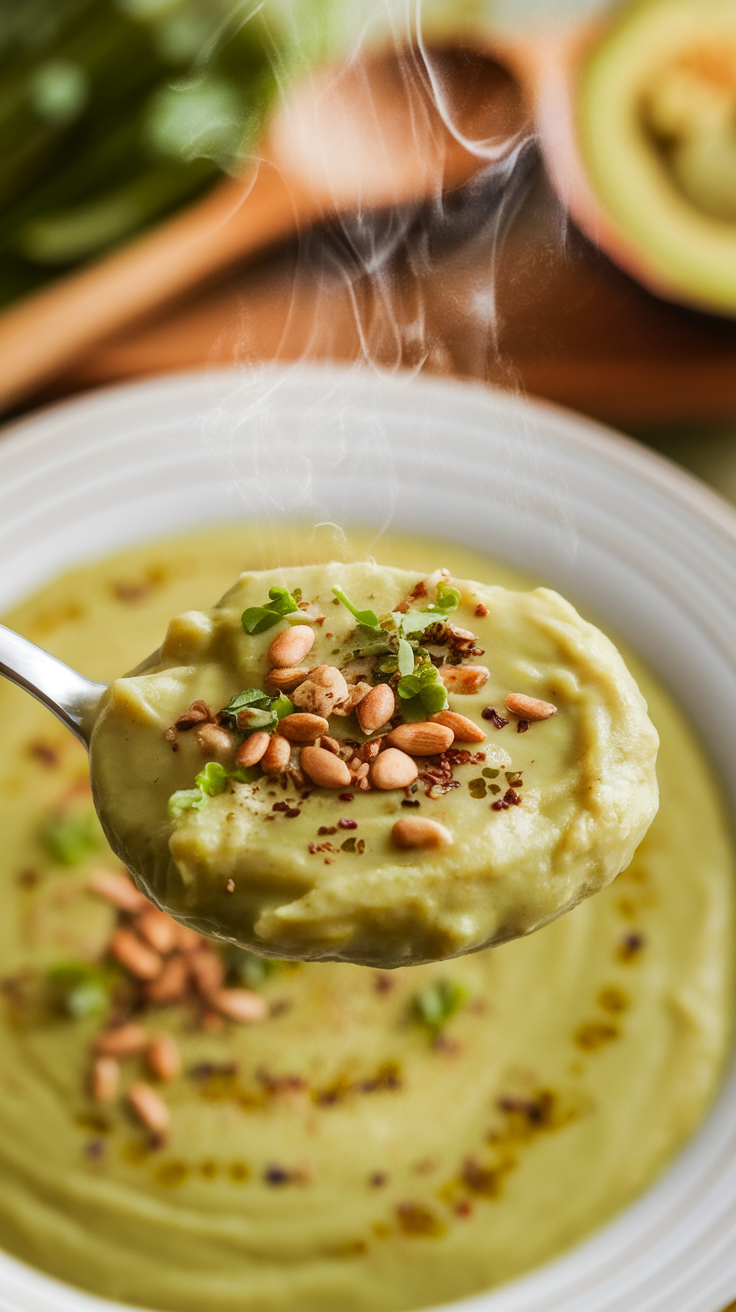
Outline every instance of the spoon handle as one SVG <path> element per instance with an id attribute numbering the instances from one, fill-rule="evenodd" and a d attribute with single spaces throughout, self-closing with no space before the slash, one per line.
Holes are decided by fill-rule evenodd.
<path id="1" fill-rule="evenodd" d="M 100 699 L 107 685 L 89 680 L 45 651 L 5 626 L 0 625 L 0 674 L 35 697 L 50 710 L 87 746 L 92 726 Z"/>

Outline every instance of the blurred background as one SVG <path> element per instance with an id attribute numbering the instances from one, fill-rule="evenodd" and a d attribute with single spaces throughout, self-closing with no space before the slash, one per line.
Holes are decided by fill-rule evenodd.
<path id="1" fill-rule="evenodd" d="M 175 370 L 268 360 L 335 360 L 477 379 L 572 406 L 660 449 L 736 501 L 736 0 L 641 0 L 613 6 L 590 0 L 186 0 L 0 0 L 0 400 L 5 418 L 99 385 Z"/>

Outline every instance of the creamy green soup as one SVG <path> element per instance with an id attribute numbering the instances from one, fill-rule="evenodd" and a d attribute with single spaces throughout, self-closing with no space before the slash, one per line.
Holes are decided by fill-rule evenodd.
<path id="1" fill-rule="evenodd" d="M 41 708 L 11 686 L 0 687 L 4 729 L 0 797 L 3 916 L 0 920 L 0 1244 L 15 1256 L 99 1295 L 171 1312 L 400 1312 L 470 1295 L 528 1270 L 577 1242 L 646 1188 L 701 1121 L 716 1091 L 730 1043 L 732 1012 L 733 867 L 729 838 L 713 781 L 689 727 L 652 675 L 627 656 L 660 737 L 660 810 L 628 868 L 607 888 L 536 934 L 493 949 L 439 963 L 387 971 L 339 963 L 280 962 L 197 940 L 179 939 L 131 900 L 127 909 L 99 892 L 111 875 L 126 879 L 96 823 L 84 750 Z M 131 551 L 67 575 L 16 609 L 7 622 L 91 677 L 108 680 L 147 657 L 172 614 L 205 607 L 243 570 L 334 559 L 341 544 L 297 533 L 279 538 L 233 528 Z M 456 577 L 518 589 L 528 585 L 513 572 L 457 548 L 392 537 L 370 547 L 377 560 L 429 574 L 440 558 Z M 120 934 L 136 940 L 161 962 L 147 977 L 124 965 Z M 528 749 L 551 723 L 518 735 L 507 725 L 496 734 Z M 122 1033 L 138 1037 L 127 1056 L 120 1051 Z M 358 540 L 353 555 L 364 558 L 369 543 Z M 166 1112 L 156 1131 L 150 1109 Z"/>
<path id="2" fill-rule="evenodd" d="M 450 957 L 524 935 L 604 887 L 629 863 L 657 809 L 656 738 L 640 692 L 613 644 L 559 595 L 546 589 L 520 592 L 435 572 L 429 576 L 375 563 L 332 563 L 244 573 L 215 608 L 188 611 L 172 620 L 161 649 L 132 677 L 115 679 L 104 697 L 89 747 L 95 803 L 112 846 L 156 903 L 193 928 L 278 957 L 339 960 L 388 967 Z M 369 721 L 363 713 L 376 696 L 383 699 Z"/>

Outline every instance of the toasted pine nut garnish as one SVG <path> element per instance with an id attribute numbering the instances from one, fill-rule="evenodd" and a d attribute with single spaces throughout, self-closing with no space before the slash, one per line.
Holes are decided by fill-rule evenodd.
<path id="1" fill-rule="evenodd" d="M 99 871 L 92 875 L 89 881 L 89 889 L 94 892 L 121 910 L 135 913 L 151 906 L 150 902 L 137 888 L 127 876 L 113 872 Z"/>
<path id="2" fill-rule="evenodd" d="M 418 773 L 418 768 L 415 761 L 404 752 L 396 748 L 388 747 L 378 755 L 371 765 L 369 777 L 371 784 L 376 788 L 384 791 L 406 787 L 416 780 Z"/>
<path id="3" fill-rule="evenodd" d="M 354 710 L 360 706 L 367 695 L 372 691 L 371 685 L 365 682 L 359 682 L 348 686 L 348 694 L 345 700 L 336 704 L 334 708 L 334 714 L 344 718 L 350 715 Z"/>
<path id="4" fill-rule="evenodd" d="M 192 956 L 188 963 L 190 974 L 199 992 L 205 997 L 209 997 L 222 987 L 224 979 L 224 967 L 221 959 L 217 953 L 211 950 L 205 950 Z"/>
<path id="5" fill-rule="evenodd" d="M 298 712 L 284 716 L 279 723 L 279 732 L 286 738 L 293 742 L 302 743 L 312 743 L 320 736 L 329 732 L 329 722 L 321 716 L 305 712 Z"/>
<path id="6" fill-rule="evenodd" d="M 266 685 L 278 691 L 289 692 L 293 690 L 309 676 L 309 667 L 297 667 L 295 668 L 274 668 L 264 677 Z"/>
<path id="7" fill-rule="evenodd" d="M 540 721 L 557 716 L 557 708 L 554 704 L 520 693 L 510 693 L 505 700 L 505 705 L 512 714 L 527 720 Z"/>
<path id="8" fill-rule="evenodd" d="M 272 667 L 290 668 L 297 667 L 313 646 L 315 637 L 313 629 L 305 624 L 298 624 L 283 631 L 274 638 L 269 646 L 267 656 L 269 663 Z"/>
<path id="9" fill-rule="evenodd" d="M 466 695 L 475 693 L 487 682 L 490 676 L 490 672 L 487 667 L 479 665 L 458 665 L 444 664 L 439 667 L 439 674 L 448 691 L 454 693 Z"/>
<path id="10" fill-rule="evenodd" d="M 237 988 L 222 989 L 212 997 L 212 1001 L 221 1014 L 238 1023 L 244 1024 L 261 1022 L 265 1019 L 268 1011 L 266 1003 L 258 994 L 250 990 Z"/>
<path id="11" fill-rule="evenodd" d="M 103 1032 L 97 1036 L 94 1046 L 96 1053 L 102 1056 L 122 1057 L 136 1055 L 144 1051 L 148 1044 L 149 1037 L 142 1026 L 131 1022 Z"/>
<path id="12" fill-rule="evenodd" d="M 176 922 L 169 915 L 155 907 L 151 906 L 136 920 L 136 930 L 150 946 L 163 955 L 170 953 L 176 947 L 178 935 Z"/>
<path id="13" fill-rule="evenodd" d="M 279 733 L 270 734 L 270 740 L 266 750 L 260 761 L 261 766 L 265 774 L 280 774 L 285 772 L 289 766 L 291 751 L 291 743 Z"/>
<path id="14" fill-rule="evenodd" d="M 337 740 L 330 736 L 322 735 L 320 741 L 317 745 L 335 755 L 340 755 L 340 745 Z"/>
<path id="15" fill-rule="evenodd" d="M 93 1063 L 91 1075 L 91 1090 L 93 1098 L 99 1102 L 108 1102 L 114 1099 L 118 1090 L 120 1071 L 118 1061 L 112 1056 L 98 1056 Z"/>
<path id="16" fill-rule="evenodd" d="M 248 767 L 257 764 L 263 757 L 268 748 L 270 741 L 270 735 L 262 730 L 254 732 L 240 744 L 235 756 L 235 766 Z"/>
<path id="17" fill-rule="evenodd" d="M 154 1004 L 162 1004 L 181 1000 L 187 991 L 189 958 L 177 955 L 167 960 L 160 975 L 146 984 L 145 995 L 148 1002 Z"/>
<path id="18" fill-rule="evenodd" d="M 302 749 L 300 760 L 301 767 L 310 780 L 319 787 L 331 788 L 346 787 L 351 783 L 351 774 L 346 762 L 336 755 L 322 747 L 306 746 Z"/>
<path id="19" fill-rule="evenodd" d="M 485 731 L 467 717 L 450 710 L 445 710 L 435 714 L 430 717 L 431 722 L 440 724 L 452 730 L 456 742 L 480 742 L 485 741 L 486 737 Z"/>
<path id="20" fill-rule="evenodd" d="M 439 754 L 451 746 L 454 737 L 452 729 L 440 724 L 427 721 L 400 725 L 387 735 L 386 741 L 389 748 L 398 748 L 403 752 L 415 756 L 427 756 Z"/>
<path id="21" fill-rule="evenodd" d="M 180 951 L 188 953 L 198 950 L 208 945 L 208 940 L 203 936 L 177 920 L 177 945 Z"/>
<path id="22" fill-rule="evenodd" d="M 431 819 L 417 816 L 403 817 L 394 824 L 392 831 L 392 838 L 395 844 L 402 848 L 439 848 L 448 846 L 453 843 L 453 838 L 449 830 L 441 824 Z"/>
<path id="23" fill-rule="evenodd" d="M 388 684 L 376 684 L 359 703 L 356 713 L 360 727 L 364 734 L 369 735 L 375 732 L 389 722 L 395 712 L 395 699 L 393 691 Z"/>
<path id="24" fill-rule="evenodd" d="M 113 935 L 109 943 L 110 950 L 116 958 L 132 975 L 142 980 L 154 980 L 161 972 L 163 965 L 160 955 L 151 949 L 133 933 L 126 929 L 118 929 Z"/>
<path id="25" fill-rule="evenodd" d="M 160 1096 L 150 1085 L 140 1082 L 130 1087 L 127 1097 L 130 1107 L 142 1123 L 155 1134 L 164 1137 L 169 1129 L 170 1121 L 170 1110 Z"/>
<path id="26" fill-rule="evenodd" d="M 165 1033 L 154 1038 L 150 1043 L 147 1049 L 147 1060 L 153 1074 L 162 1081 L 169 1081 L 177 1077 L 181 1070 L 181 1055 L 177 1042 L 171 1034 Z"/>
<path id="27" fill-rule="evenodd" d="M 224 759 L 230 754 L 234 747 L 234 740 L 231 734 L 225 729 L 215 724 L 205 723 L 196 730 L 197 741 L 202 752 L 211 759 L 220 760 Z"/>

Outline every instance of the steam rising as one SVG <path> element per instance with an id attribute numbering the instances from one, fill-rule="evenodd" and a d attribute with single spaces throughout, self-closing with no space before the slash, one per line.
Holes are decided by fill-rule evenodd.
<path id="1" fill-rule="evenodd" d="M 428 312 L 428 295 L 439 264 L 473 272 L 460 280 L 454 308 L 452 292 L 443 298 L 465 325 L 467 374 L 482 378 L 489 358 L 499 359 L 499 268 L 510 232 L 535 180 L 536 140 L 511 75 L 469 47 L 437 45 L 422 28 L 420 9 L 400 15 L 388 4 L 381 9 L 392 38 L 376 51 L 367 22 L 345 59 L 326 74 L 318 69 L 295 91 L 286 91 L 269 141 L 286 177 L 322 190 L 326 222 L 301 232 L 294 272 L 292 314 L 297 315 L 298 292 L 310 287 L 311 321 L 287 324 L 275 361 L 282 369 L 259 365 L 249 332 L 247 303 L 242 305 L 241 361 L 247 366 L 230 396 L 206 417 L 205 438 L 225 472 L 240 514 L 272 524 L 294 519 L 348 530 L 357 517 L 342 503 L 338 485 L 345 476 L 360 489 L 360 525 L 373 527 L 378 538 L 394 519 L 400 489 L 387 429 L 355 395 L 353 374 L 358 370 L 389 378 L 398 389 L 421 371 L 447 374 L 452 370 L 446 334 Z M 277 430 L 269 402 L 286 374 L 304 364 L 344 359 L 349 353 L 352 364 L 342 372 L 326 371 L 323 394 Z M 539 448 L 536 475 L 558 488 L 559 533 L 569 553 L 575 549 L 562 479 Z M 499 502 L 523 516 L 523 498 L 509 488 L 497 487 Z M 447 433 L 448 496 L 452 494 L 452 432 Z M 340 417 L 325 435 L 325 407 Z M 350 323 L 334 311 L 348 299 Z M 504 382 L 519 391 L 510 365 Z M 296 335 L 302 344 L 296 359 L 290 343 Z M 417 463 L 421 464 L 422 433 L 417 431 Z"/>

